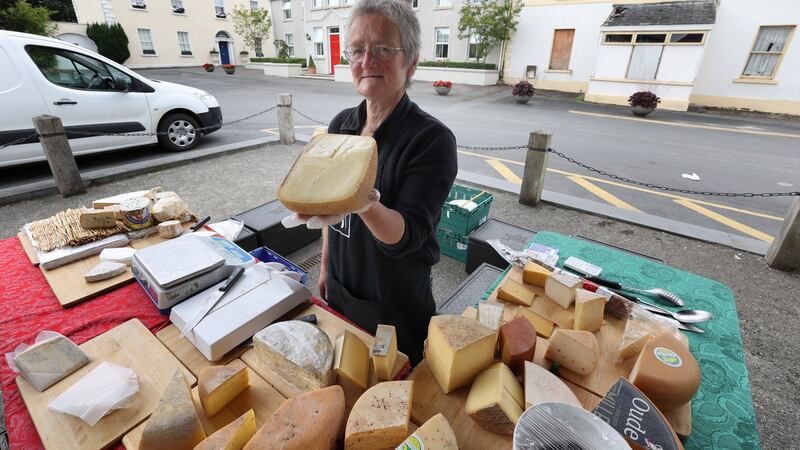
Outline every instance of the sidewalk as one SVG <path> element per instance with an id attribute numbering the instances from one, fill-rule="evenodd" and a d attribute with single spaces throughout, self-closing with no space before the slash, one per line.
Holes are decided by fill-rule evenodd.
<path id="1" fill-rule="evenodd" d="M 800 390 L 797 367 L 800 362 L 800 333 L 796 324 L 800 309 L 795 298 L 800 289 L 800 274 L 789 274 L 769 269 L 760 257 L 721 246 L 679 237 L 606 218 L 547 204 L 532 208 L 518 204 L 517 196 L 500 191 L 492 191 L 494 198 L 490 216 L 534 231 L 547 230 L 569 235 L 578 235 L 661 259 L 669 265 L 717 280 L 730 286 L 735 294 L 761 440 L 763 448 L 793 448 L 800 439 L 800 429 L 788 425 L 800 422 L 796 407 Z M 13 237 L 23 223 L 49 216 L 66 208 L 89 205 L 92 200 L 114 194 L 157 186 L 177 191 L 199 215 L 211 215 L 213 221 L 224 219 L 274 199 L 277 186 L 303 146 L 271 145 L 194 162 L 185 165 L 91 187 L 89 193 L 65 199 L 55 195 L 0 207 L 0 238 Z M 445 256 L 434 269 L 434 293 L 437 301 L 444 300 L 466 276 L 463 264 Z M 288 257 L 297 263 L 319 251 L 319 241 Z M 309 275 L 309 288 L 316 292 L 316 268 Z"/>

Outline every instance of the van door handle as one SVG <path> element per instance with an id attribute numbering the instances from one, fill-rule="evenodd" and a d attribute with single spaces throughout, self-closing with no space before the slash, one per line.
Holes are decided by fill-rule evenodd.
<path id="1" fill-rule="evenodd" d="M 62 99 L 54 102 L 53 101 L 54 105 L 74 105 L 78 103 L 69 99 Z"/>

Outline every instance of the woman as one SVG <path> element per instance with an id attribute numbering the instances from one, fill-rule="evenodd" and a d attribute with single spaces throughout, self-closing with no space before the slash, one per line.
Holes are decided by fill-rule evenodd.
<path id="1" fill-rule="evenodd" d="M 430 317 L 436 312 L 431 287 L 431 266 L 440 260 L 436 232 L 441 210 L 457 173 L 456 140 L 450 130 L 410 101 L 405 92 L 419 60 L 420 26 L 415 14 L 407 2 L 400 0 L 361 0 L 349 18 L 348 46 L 344 53 L 348 57 L 356 91 L 366 99 L 359 106 L 340 112 L 329 125 L 328 133 L 372 136 L 378 143 L 378 167 L 375 189 L 380 193 L 366 210 L 347 215 L 339 222 L 324 229 L 321 270 L 318 285 L 320 294 L 332 307 L 373 334 L 378 324 L 387 324 L 396 326 L 399 347 L 416 365 L 422 358 L 422 350 Z"/>

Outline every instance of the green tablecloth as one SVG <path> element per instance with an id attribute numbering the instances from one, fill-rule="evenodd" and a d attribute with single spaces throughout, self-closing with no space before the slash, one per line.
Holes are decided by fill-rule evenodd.
<path id="1" fill-rule="evenodd" d="M 702 372 L 701 386 L 692 403 L 692 433 L 684 444 L 687 449 L 760 449 L 759 437 L 755 422 L 755 416 L 733 292 L 724 284 L 641 257 L 600 245 L 551 232 L 544 231 L 536 234 L 531 241 L 560 249 L 560 264 L 570 256 L 574 256 L 603 268 L 603 276 L 631 286 L 660 287 L 670 290 L 685 300 L 687 308 L 710 310 L 715 314 L 714 319 L 700 326 L 705 330 L 705 334 L 687 332 L 690 349 L 698 361 Z"/>

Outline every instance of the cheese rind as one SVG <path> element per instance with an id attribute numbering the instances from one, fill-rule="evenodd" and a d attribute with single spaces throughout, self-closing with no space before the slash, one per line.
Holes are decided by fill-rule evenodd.
<path id="1" fill-rule="evenodd" d="M 107 248 L 102 250 L 100 254 L 100 260 L 104 261 L 122 263 L 127 265 L 131 265 L 131 260 L 133 256 L 136 251 L 136 249 L 129 247 L 120 247 L 116 248 Z"/>
<path id="2" fill-rule="evenodd" d="M 193 450 L 241 450 L 257 431 L 254 411 L 251 409 L 244 414 L 232 422 L 217 431 L 193 448 Z"/>
<path id="3" fill-rule="evenodd" d="M 442 450 L 458 450 L 458 445 L 456 437 L 447 419 L 440 413 L 429 419 L 396 448 L 396 450 L 414 450 L 419 449 Z"/>
<path id="4" fill-rule="evenodd" d="M 535 296 L 535 293 L 523 285 L 511 279 L 506 279 L 497 291 L 497 298 L 503 300 L 525 306 L 530 306 L 532 303 Z"/>
<path id="5" fill-rule="evenodd" d="M 629 376 L 630 382 L 639 389 L 662 411 L 669 411 L 684 405 L 690 401 L 699 388 L 701 376 L 699 365 L 689 350 L 669 332 L 655 337 L 644 346 Z"/>
<path id="6" fill-rule="evenodd" d="M 198 392 L 201 403 L 206 413 L 206 415 L 210 417 L 215 415 L 249 386 L 249 378 L 248 371 L 246 366 L 234 367 L 236 366 L 209 366 L 202 369 L 198 375 Z"/>
<path id="7" fill-rule="evenodd" d="M 391 380 L 398 353 L 397 346 L 397 340 L 396 331 L 394 326 L 381 324 L 377 326 L 375 336 L 376 340 L 373 348 L 372 355 L 373 363 L 376 372 L 376 376 L 379 381 L 387 381 Z M 386 355 L 382 356 L 376 353 L 376 349 L 380 348 L 388 345 Z"/>
<path id="8" fill-rule="evenodd" d="M 345 330 L 336 338 L 334 370 L 339 376 L 344 378 L 353 383 L 362 389 L 367 389 L 369 385 L 369 365 L 370 351 L 366 344 L 357 336 L 348 330 Z"/>
<path id="9" fill-rule="evenodd" d="M 413 381 L 390 381 L 377 384 L 366 391 L 355 403 L 348 418 L 345 431 L 345 450 L 367 450 L 389 448 L 393 448 L 400 444 L 408 434 L 413 392 Z"/>
<path id="10" fill-rule="evenodd" d="M 517 316 L 516 318 L 505 324 L 501 327 L 499 336 L 502 361 L 516 374 L 521 374 L 524 366 L 524 362 L 532 360 L 534 354 L 537 337 L 535 328 L 525 317 Z"/>
<path id="11" fill-rule="evenodd" d="M 578 399 L 571 389 L 559 378 L 548 370 L 530 361 L 526 361 L 524 367 L 524 383 L 525 409 L 546 402 L 554 402 L 565 403 L 580 407 L 582 407 Z"/>
<path id="12" fill-rule="evenodd" d="M 557 303 L 565 309 L 569 308 L 575 300 L 575 290 L 582 285 L 580 279 L 566 274 L 558 273 L 552 273 L 547 279 L 545 285 L 545 295 L 552 300 Z"/>
<path id="13" fill-rule="evenodd" d="M 596 338 L 592 332 L 585 331 L 562 329 L 556 329 L 550 339 L 550 343 L 546 353 L 546 358 L 556 362 L 560 365 L 580 375 L 588 375 L 596 368 L 600 356 L 599 345 Z"/>
<path id="14" fill-rule="evenodd" d="M 43 391 L 88 363 L 89 358 L 76 344 L 66 337 L 60 335 L 35 344 L 13 357 L 13 361 L 21 375 L 39 391 Z"/>
<path id="15" fill-rule="evenodd" d="M 524 396 L 522 388 L 510 369 L 504 363 L 497 363 L 480 373 L 473 383 L 466 401 L 465 410 L 474 420 L 490 431 L 501 434 L 513 434 L 514 427 L 524 409 Z"/>
<path id="16" fill-rule="evenodd" d="M 165 443 L 169 443 L 170 449 L 181 450 L 185 449 L 190 450 L 206 438 L 205 434 L 192 401 L 189 383 L 179 369 L 177 369 L 153 413 L 147 421 L 143 430 L 139 445 L 139 450 L 156 450 L 164 448 Z"/>
<path id="17" fill-rule="evenodd" d="M 541 287 L 545 287 L 546 280 L 551 273 L 551 271 L 533 262 L 529 262 L 525 264 L 523 271 L 523 283 Z"/>
<path id="18" fill-rule="evenodd" d="M 583 330 L 593 332 L 599 331 L 602 326 L 606 301 L 604 296 L 580 288 L 575 290 L 575 315 L 573 328 L 576 330 Z"/>
<path id="19" fill-rule="evenodd" d="M 244 448 L 246 450 L 270 450 L 274 449 L 289 450 L 332 450 L 336 448 L 336 440 L 345 417 L 345 397 L 341 386 L 336 385 L 309 392 L 292 397 L 284 401 L 281 405 L 256 433 Z"/>
<path id="20" fill-rule="evenodd" d="M 79 217 L 79 222 L 82 228 L 87 229 L 117 227 L 115 213 L 113 210 L 95 209 L 87 209 L 82 211 Z"/>
<path id="21" fill-rule="evenodd" d="M 551 336 L 554 326 L 553 322 L 545 318 L 533 311 L 527 308 L 518 308 L 517 311 L 516 317 L 524 317 L 531 322 L 536 331 L 537 335 L 547 338 Z"/>
<path id="22" fill-rule="evenodd" d="M 171 239 L 176 237 L 180 235 L 182 231 L 182 226 L 180 221 L 176 220 L 168 220 L 158 224 L 158 231 L 161 238 L 167 239 Z"/>
<path id="23" fill-rule="evenodd" d="M 125 272 L 127 268 L 127 265 L 123 263 L 112 262 L 108 261 L 102 261 L 93 267 L 84 275 L 84 279 L 88 282 L 92 282 L 101 281 L 115 276 Z"/>
<path id="24" fill-rule="evenodd" d="M 619 351 L 618 364 L 631 357 L 636 356 L 641 352 L 644 347 L 657 333 L 654 326 L 648 321 L 635 317 L 630 317 L 627 321 L 623 335 L 620 344 Z"/>
<path id="25" fill-rule="evenodd" d="M 474 320 L 462 316 L 446 315 L 439 315 L 431 318 L 428 330 L 428 344 L 425 356 L 431 371 L 445 394 L 470 383 L 478 373 L 493 363 L 497 340 L 497 333 Z"/>
<path id="26" fill-rule="evenodd" d="M 498 331 L 503 320 L 503 313 L 504 307 L 502 304 L 488 301 L 482 301 L 478 303 L 478 321 L 494 331 Z"/>

